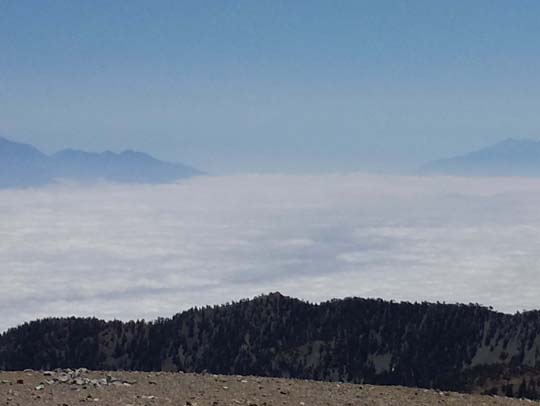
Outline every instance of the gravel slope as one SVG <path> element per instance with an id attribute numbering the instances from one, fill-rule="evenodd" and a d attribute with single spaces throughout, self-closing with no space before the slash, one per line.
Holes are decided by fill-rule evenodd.
<path id="1" fill-rule="evenodd" d="M 0 405 L 43 405 L 70 406 L 85 403 L 116 406 L 155 405 L 199 406 L 208 405 L 240 405 L 255 406 L 288 405 L 306 406 L 331 405 L 365 406 L 370 405 L 387 406 L 426 405 L 511 405 L 540 404 L 532 401 L 488 396 L 469 395 L 412 388 L 343 384 L 309 381 L 251 377 L 211 375 L 200 375 L 184 373 L 106 372 L 81 371 L 75 375 L 70 371 L 67 378 L 65 373 L 47 373 L 31 371 L 22 372 L 0 372 Z"/>

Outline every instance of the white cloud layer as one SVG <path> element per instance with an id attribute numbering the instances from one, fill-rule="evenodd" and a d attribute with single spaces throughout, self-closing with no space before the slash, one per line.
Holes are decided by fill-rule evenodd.
<path id="1" fill-rule="evenodd" d="M 151 186 L 104 185 L 89 187 L 66 185 L 30 190 L 0 190 L 0 331 L 37 317 L 75 315 L 127 319 L 164 317 L 195 305 L 215 304 L 274 291 L 314 301 L 346 296 L 380 297 L 388 299 L 483 303 L 507 312 L 540 307 L 540 179 L 480 178 L 475 179 L 383 176 L 354 174 L 309 176 L 255 175 L 198 178 L 175 185 Z"/>

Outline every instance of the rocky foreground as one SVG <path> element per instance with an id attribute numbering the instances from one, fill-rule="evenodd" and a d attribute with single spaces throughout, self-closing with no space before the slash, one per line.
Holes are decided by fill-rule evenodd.
<path id="1" fill-rule="evenodd" d="M 314 406 L 319 405 L 356 405 L 360 406 L 375 405 L 395 406 L 416 405 L 519 405 L 537 403 L 532 401 L 494 396 L 470 395 L 448 392 L 401 387 L 362 385 L 244 376 L 227 376 L 221 375 L 177 373 L 119 372 L 88 371 L 80 369 L 75 370 L 0 372 L 0 405 L 43 405 L 70 406 L 85 403 L 116 406 L 155 405 L 198 406 L 236 405 L 259 406 L 282 405 Z"/>

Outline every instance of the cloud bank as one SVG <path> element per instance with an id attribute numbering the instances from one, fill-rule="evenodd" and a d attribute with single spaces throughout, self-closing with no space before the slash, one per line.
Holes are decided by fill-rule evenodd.
<path id="1" fill-rule="evenodd" d="M 378 176 L 361 174 L 337 175 L 307 176 L 275 175 L 246 175 L 198 178 L 173 185 L 151 186 L 100 185 L 91 187 L 63 185 L 37 189 L 0 191 L 0 331 L 39 317 L 75 315 L 125 319 L 152 318 L 173 314 L 195 305 L 215 304 L 274 291 L 314 301 L 346 296 L 380 297 L 388 299 L 483 303 L 507 312 L 540 307 L 540 209 L 540 180 L 520 178 L 475 178 Z"/>

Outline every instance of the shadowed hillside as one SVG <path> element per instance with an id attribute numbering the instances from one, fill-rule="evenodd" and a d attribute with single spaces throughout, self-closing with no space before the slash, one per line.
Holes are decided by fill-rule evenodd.
<path id="1" fill-rule="evenodd" d="M 159 319 L 153 322 L 127 322 L 72 318 L 39 320 L 10 330 L 0 337 L 0 368 L 11 370 L 83 366 L 91 369 L 162 370 L 207 371 L 215 373 L 289 377 L 381 384 L 390 384 L 535 397 L 540 376 L 537 372 L 540 360 L 540 312 L 511 315 L 502 314 L 478 305 L 459 305 L 420 303 L 396 303 L 379 300 L 352 298 L 316 304 L 311 304 L 276 293 L 227 305 L 188 310 L 168 319 Z"/>

